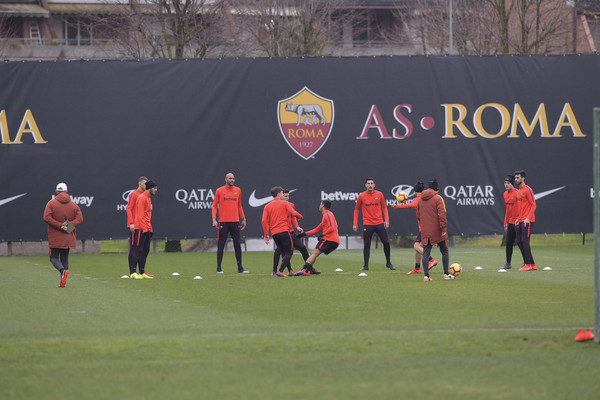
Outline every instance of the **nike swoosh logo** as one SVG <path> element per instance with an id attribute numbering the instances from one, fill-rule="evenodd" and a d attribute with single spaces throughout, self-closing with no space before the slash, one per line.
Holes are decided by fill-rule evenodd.
<path id="1" fill-rule="evenodd" d="M 12 201 L 17 199 L 27 194 L 28 193 L 25 193 L 12 197 L 1 200 L 0 201 L 0 206 L 1 206 Z"/>
<path id="2" fill-rule="evenodd" d="M 266 197 L 262 198 L 256 198 L 255 193 L 256 195 L 256 190 L 254 190 L 251 194 L 249 198 L 249 204 L 250 206 L 255 208 L 260 207 L 267 204 L 273 200 L 273 197 L 271 196 Z M 291 193 L 297 190 L 298 189 L 294 189 L 289 191 Z"/>
<path id="3" fill-rule="evenodd" d="M 268 203 L 273 200 L 273 197 L 271 196 L 266 197 L 262 198 L 259 199 L 255 197 L 256 190 L 254 190 L 250 196 L 249 201 L 249 205 L 252 207 L 260 207 Z"/>
<path id="4" fill-rule="evenodd" d="M 560 190 L 564 189 L 567 186 L 563 186 L 558 188 L 549 190 L 547 191 L 538 193 L 534 195 L 534 197 L 536 201 L 551 194 Z"/>

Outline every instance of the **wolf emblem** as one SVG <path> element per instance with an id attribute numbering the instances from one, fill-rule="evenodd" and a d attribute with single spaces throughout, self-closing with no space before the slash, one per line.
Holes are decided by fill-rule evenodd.
<path id="1" fill-rule="evenodd" d="M 301 104 L 295 105 L 291 102 L 286 104 L 285 109 L 288 112 L 292 112 L 297 114 L 298 118 L 296 126 L 299 126 L 304 116 L 310 116 L 308 123 L 312 124 L 317 122 L 325 125 L 327 121 L 324 115 L 323 110 L 321 106 L 317 104 Z M 307 124 L 306 117 L 304 124 Z"/>

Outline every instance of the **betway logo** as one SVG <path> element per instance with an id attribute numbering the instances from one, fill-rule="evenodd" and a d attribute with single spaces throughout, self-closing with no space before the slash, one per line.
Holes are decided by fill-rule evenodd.
<path id="1" fill-rule="evenodd" d="M 321 191 L 321 201 L 325 200 L 334 201 L 357 201 L 358 197 L 359 197 L 360 193 L 350 192 L 344 192 L 338 191 L 330 193 L 324 192 L 326 191 Z"/>
<path id="2" fill-rule="evenodd" d="M 70 195 L 71 200 L 76 204 L 88 207 L 90 207 L 93 201 L 94 197 L 95 196 L 72 196 Z M 56 197 L 53 194 L 52 198 Z"/>

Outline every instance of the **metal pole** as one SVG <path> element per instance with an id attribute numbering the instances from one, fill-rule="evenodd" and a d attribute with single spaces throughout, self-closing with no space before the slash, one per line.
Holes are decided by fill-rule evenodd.
<path id="1" fill-rule="evenodd" d="M 600 343 L 600 200 L 599 196 L 600 186 L 600 108 L 594 108 L 594 130 L 593 149 L 594 153 L 593 158 L 594 200 L 593 199 L 594 231 L 594 268 L 595 272 L 594 275 L 595 279 L 594 298 L 595 322 L 594 330 L 596 343 Z"/>
<path id="2" fill-rule="evenodd" d="M 449 54 L 453 54 L 453 1 L 449 0 Z"/>

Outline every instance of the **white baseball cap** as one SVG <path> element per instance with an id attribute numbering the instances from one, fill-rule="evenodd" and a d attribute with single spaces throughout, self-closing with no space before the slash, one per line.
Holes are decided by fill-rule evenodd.
<path id="1" fill-rule="evenodd" d="M 67 185 L 64 183 L 59 183 L 56 187 L 56 191 L 59 192 L 57 191 L 64 192 L 62 191 L 66 192 L 68 191 L 67 189 Z"/>

